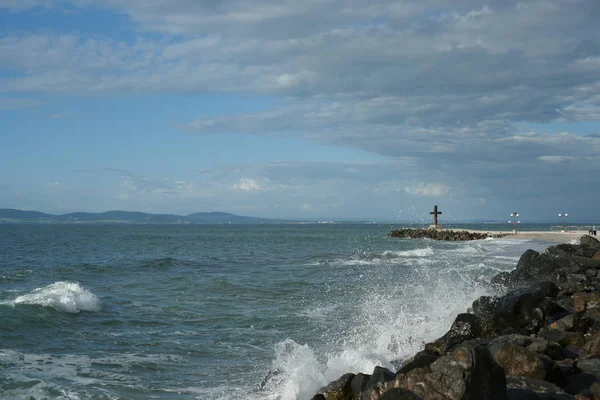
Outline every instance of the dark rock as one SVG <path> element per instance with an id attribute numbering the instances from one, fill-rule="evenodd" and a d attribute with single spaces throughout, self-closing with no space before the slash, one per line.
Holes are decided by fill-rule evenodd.
<path id="1" fill-rule="evenodd" d="M 586 311 L 579 315 L 579 318 L 575 318 L 575 326 L 573 330 L 586 333 L 592 333 L 600 332 L 600 308 L 593 308 Z"/>
<path id="2" fill-rule="evenodd" d="M 487 348 L 482 345 L 461 344 L 454 348 L 450 354 L 440 357 L 428 367 L 414 369 L 405 374 L 398 374 L 394 383 L 393 387 L 400 387 L 410 390 L 420 397 L 427 399 L 446 399 L 450 400 L 469 399 L 506 399 L 506 379 L 503 369 L 496 364 Z"/>
<path id="3" fill-rule="evenodd" d="M 384 367 L 376 366 L 372 374 L 366 384 L 363 391 L 362 400 L 375 400 L 384 392 L 386 388 L 386 384 L 394 380 L 396 376 L 393 372 Z"/>
<path id="4" fill-rule="evenodd" d="M 548 327 L 550 329 L 566 331 L 572 329 L 574 326 L 574 315 L 572 314 L 568 314 L 568 315 L 556 321 L 551 323 Z"/>
<path id="5" fill-rule="evenodd" d="M 564 369 L 556 362 L 546 355 L 542 355 L 538 354 L 538 358 L 543 362 L 545 371 L 546 373 L 544 379 L 549 382 L 553 383 L 560 387 L 564 387 L 567 383 L 567 375 Z"/>
<path id="6" fill-rule="evenodd" d="M 359 372 L 352 380 L 351 385 L 351 389 L 354 399 L 361 399 L 362 395 L 371 376 L 372 375 L 366 375 Z"/>
<path id="7" fill-rule="evenodd" d="M 327 400 L 353 400 L 353 395 L 351 385 L 353 378 L 354 380 L 355 375 L 351 373 L 347 373 L 338 379 L 330 383 L 325 387 L 320 389 L 319 393 L 324 395 Z"/>
<path id="8" fill-rule="evenodd" d="M 338 379 L 329 383 L 328 385 L 320 389 L 317 395 L 313 399 L 318 396 L 323 396 L 322 398 L 329 400 L 335 399 L 336 400 L 352 400 L 353 396 L 351 390 L 351 383 L 355 375 L 348 372 Z"/>
<path id="9" fill-rule="evenodd" d="M 511 287 L 513 286 L 513 275 L 509 272 L 503 271 L 505 272 L 501 272 L 493 277 L 490 282 L 495 285 Z"/>
<path id="10" fill-rule="evenodd" d="M 585 344 L 585 340 L 584 335 L 580 332 L 571 332 L 556 330 L 545 330 L 539 332 L 538 335 L 546 340 L 555 342 L 559 344 L 564 347 L 571 345 L 579 346 L 583 346 Z"/>
<path id="11" fill-rule="evenodd" d="M 588 373 L 582 372 L 569 377 L 567 385 L 565 387 L 565 391 L 573 395 L 586 396 L 590 397 L 595 395 L 596 396 L 600 396 L 600 381 L 597 376 Z"/>
<path id="12" fill-rule="evenodd" d="M 583 272 L 583 273 L 587 280 L 588 279 L 594 278 L 598 276 L 598 270 L 596 269 L 588 269 Z"/>
<path id="13" fill-rule="evenodd" d="M 530 336 L 519 334 L 508 334 L 506 335 L 502 335 L 494 338 L 489 341 L 489 347 L 507 344 L 512 344 L 523 347 L 527 347 L 529 345 L 538 338 L 533 338 Z"/>
<path id="14" fill-rule="evenodd" d="M 501 298 L 501 302 L 497 313 L 494 317 L 494 321 L 498 332 L 502 332 L 507 328 L 514 328 L 522 330 L 526 332 L 535 332 L 546 325 L 549 313 L 557 313 L 560 309 L 556 304 L 545 298 L 545 294 L 549 292 L 550 288 L 555 289 L 556 285 L 544 282 L 536 287 L 512 291 Z M 554 290 L 549 293 L 555 293 Z"/>
<path id="15" fill-rule="evenodd" d="M 521 258 L 514 272 L 514 278 L 534 282 L 539 281 L 540 277 L 551 277 L 553 272 L 560 268 L 560 265 L 555 262 L 552 257 L 546 254 L 539 254 L 533 257 L 533 253 L 527 254 L 528 250 Z"/>
<path id="16" fill-rule="evenodd" d="M 317 394 L 310 399 L 312 400 L 327 400 L 327 399 L 323 394 L 319 393 Z"/>
<path id="17" fill-rule="evenodd" d="M 260 382 L 259 389 L 261 390 L 265 390 L 269 384 L 275 380 L 281 373 L 281 371 L 277 370 L 269 370 L 267 374 L 261 383 Z"/>
<path id="18" fill-rule="evenodd" d="M 492 317 L 499 307 L 500 301 L 498 297 L 485 296 L 481 296 L 472 303 L 472 310 L 474 315 L 481 319 L 488 319 Z"/>
<path id="19" fill-rule="evenodd" d="M 587 354 L 589 355 L 600 356 L 600 333 L 596 333 L 585 339 L 587 340 L 586 341 L 583 347 L 583 351 Z"/>
<path id="20" fill-rule="evenodd" d="M 582 359 L 577 362 L 577 368 L 583 372 L 588 373 L 600 378 L 600 359 L 596 358 L 591 358 L 589 359 Z"/>
<path id="21" fill-rule="evenodd" d="M 408 238 L 415 239 L 426 238 L 435 240 L 458 241 L 479 240 L 494 237 L 499 237 L 506 236 L 503 234 L 497 234 L 479 233 L 464 231 L 458 231 L 435 229 L 404 228 L 389 232 L 388 236 L 400 238 Z"/>
<path id="22" fill-rule="evenodd" d="M 568 282 L 560 283 L 559 285 L 560 291 L 560 295 L 571 295 L 578 292 L 582 292 L 587 291 L 592 289 L 591 286 L 587 285 L 583 282 L 574 282 L 570 281 Z"/>
<path id="23" fill-rule="evenodd" d="M 562 400 L 573 399 L 573 397 L 566 393 L 559 387 L 549 382 L 527 377 L 508 376 L 507 379 L 507 398 L 517 400 L 527 399 Z"/>
<path id="24" fill-rule="evenodd" d="M 423 350 L 418 353 L 409 361 L 398 370 L 396 374 L 404 373 L 404 374 L 415 368 L 422 368 L 429 365 L 439 357 L 439 355 L 426 350 Z"/>
<path id="25" fill-rule="evenodd" d="M 572 297 L 570 296 L 561 296 L 563 297 L 558 297 L 552 300 L 555 302 L 555 303 L 564 309 L 569 313 L 570 313 L 574 312 L 573 301 Z"/>
<path id="26" fill-rule="evenodd" d="M 421 398 L 412 392 L 408 390 L 400 388 L 392 388 L 384 393 L 383 395 L 378 398 L 378 400 L 421 400 Z"/>
<path id="27" fill-rule="evenodd" d="M 580 245 L 583 247 L 590 247 L 595 249 L 600 252 L 600 241 L 597 239 L 591 236 L 587 235 L 580 237 Z"/>
<path id="28" fill-rule="evenodd" d="M 537 357 L 536 353 L 514 344 L 500 344 L 489 347 L 494 359 L 504 370 L 507 376 L 525 376 L 538 379 L 544 379 L 546 375 L 546 370 L 543 362 Z"/>
<path id="29" fill-rule="evenodd" d="M 574 294 L 573 297 L 574 311 L 577 313 L 583 312 L 587 310 L 592 308 L 596 308 L 600 306 L 600 293 L 588 293 L 580 292 Z"/>
<path id="30" fill-rule="evenodd" d="M 481 320 L 475 315 L 466 313 L 462 313 L 457 316 L 451 328 L 445 335 L 434 342 L 425 345 L 425 350 L 431 353 L 440 355 L 445 353 L 452 347 L 457 344 L 461 343 L 466 340 L 473 339 L 479 337 L 481 333 Z"/>

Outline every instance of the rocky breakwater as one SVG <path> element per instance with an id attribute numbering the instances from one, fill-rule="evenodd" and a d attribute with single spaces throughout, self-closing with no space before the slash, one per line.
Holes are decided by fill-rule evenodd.
<path id="1" fill-rule="evenodd" d="M 348 373 L 320 390 L 312 399 L 323 400 L 476 399 L 600 399 L 600 242 L 589 236 L 583 236 L 579 245 L 563 244 L 547 248 L 542 254 L 529 249 L 522 255 L 515 270 L 499 274 L 492 279 L 492 284 L 501 285 L 506 295 L 495 297 L 484 296 L 475 300 L 469 312 L 457 316 L 449 331 L 436 341 L 426 344 L 424 349 L 409 360 L 398 362 L 396 372 L 377 366 L 372 374 Z"/>
<path id="2" fill-rule="evenodd" d="M 471 232 L 465 230 L 461 231 L 457 231 L 442 229 L 426 228 L 428 229 L 416 228 L 405 228 L 392 231 L 387 235 L 391 237 L 416 239 L 425 238 L 436 240 L 455 241 L 460 241 L 479 240 L 494 237 L 499 237 L 506 236 L 503 234 L 495 234 Z"/>

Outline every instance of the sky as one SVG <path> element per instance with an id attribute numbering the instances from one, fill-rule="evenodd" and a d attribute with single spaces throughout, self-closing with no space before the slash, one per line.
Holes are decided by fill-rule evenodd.
<path id="1" fill-rule="evenodd" d="M 58 213 L 120 210 L 183 214 L 217 211 L 260 217 L 300 219 L 358 219 L 419 222 L 427 221 L 435 203 L 443 213 L 439 220 L 508 220 L 511 212 L 519 212 L 522 222 L 557 221 L 559 213 L 568 213 L 571 222 L 600 223 L 600 3 L 596 0 L 368 0 L 0 0 L 0 207 Z"/>

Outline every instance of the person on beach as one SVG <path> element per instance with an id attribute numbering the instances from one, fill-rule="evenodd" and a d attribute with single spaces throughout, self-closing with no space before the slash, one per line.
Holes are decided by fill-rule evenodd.
<path id="1" fill-rule="evenodd" d="M 593 224 L 591 233 L 595 236 L 597 233 L 597 229 L 595 224 L 594 226 Z"/>

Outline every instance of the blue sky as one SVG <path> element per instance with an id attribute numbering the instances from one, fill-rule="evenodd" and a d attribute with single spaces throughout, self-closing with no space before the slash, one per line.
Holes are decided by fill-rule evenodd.
<path id="1" fill-rule="evenodd" d="M 186 214 L 201 211 L 223 211 L 259 217 L 420 221 L 427 218 L 433 204 L 440 205 L 446 219 L 501 219 L 517 210 L 525 221 L 552 221 L 566 211 L 576 222 L 600 222 L 598 172 L 600 145 L 600 7 L 596 0 L 476 1 L 358 1 L 309 0 L 305 2 L 264 0 L 207 1 L 179 0 L 0 0 L 0 206 L 49 212 L 125 210 Z"/>

